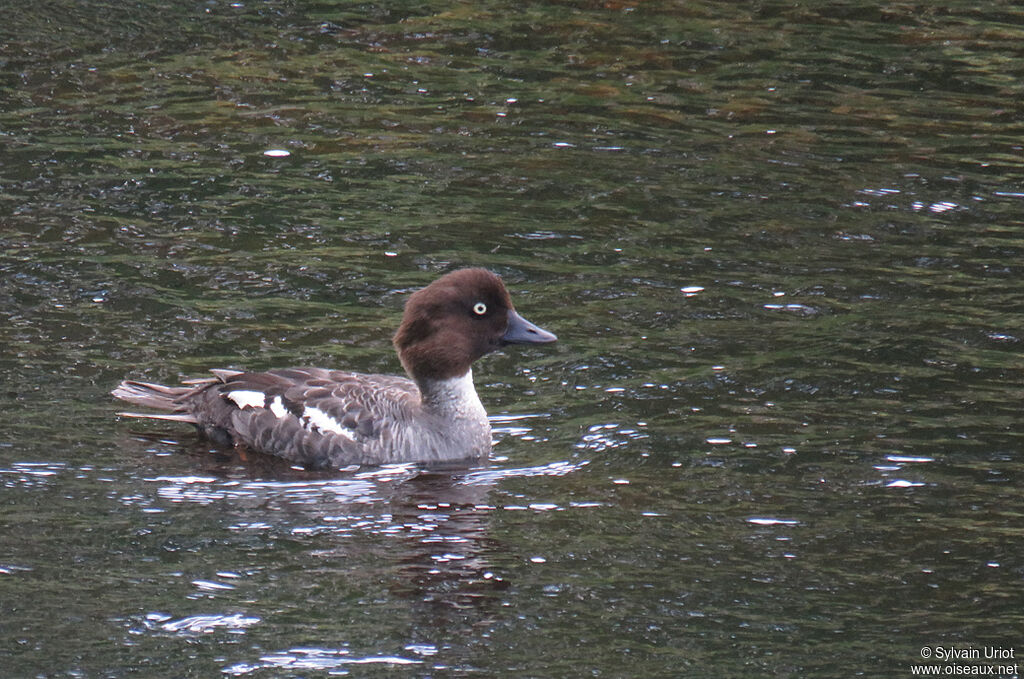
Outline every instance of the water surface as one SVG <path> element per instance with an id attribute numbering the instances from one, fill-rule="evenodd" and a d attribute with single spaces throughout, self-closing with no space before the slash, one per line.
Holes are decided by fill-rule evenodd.
<path id="1" fill-rule="evenodd" d="M 2 379 L 0 562 L 0 662 L 10 676 L 646 676 L 908 677 L 925 647 L 1020 647 L 1022 583 L 1022 335 L 1024 14 L 1014 3 L 911 5 L 672 2 L 539 3 L 145 2 L 13 4 L 0 31 L 0 375 Z M 520 311 L 561 338 L 553 347 L 513 349 L 484 359 L 474 373 L 496 429 L 495 461 L 485 468 L 436 473 L 401 466 L 316 475 L 212 452 L 185 429 L 117 421 L 107 393 L 124 375 L 171 382 L 215 367 L 266 368 L 309 363 L 388 373 L 401 370 L 389 343 L 406 295 L 454 266 L 488 266 L 506 278 Z"/>

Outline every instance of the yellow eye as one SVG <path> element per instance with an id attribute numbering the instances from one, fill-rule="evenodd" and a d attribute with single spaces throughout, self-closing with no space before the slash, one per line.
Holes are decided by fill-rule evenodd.
<path id="1" fill-rule="evenodd" d="M 477 302 L 473 308 L 474 313 L 478 315 L 484 315 L 487 311 L 487 305 L 481 302 Z"/>

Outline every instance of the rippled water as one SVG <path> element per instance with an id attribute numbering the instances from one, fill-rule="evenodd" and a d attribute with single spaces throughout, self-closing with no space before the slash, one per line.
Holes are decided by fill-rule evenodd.
<path id="1" fill-rule="evenodd" d="M 1010 2 L 936 4 L 645 2 L 539 3 L 143 2 L 13 3 L 0 30 L 0 355 L 4 423 L 0 433 L 0 666 L 13 677 L 228 676 L 910 676 L 923 648 L 1019 647 L 1024 591 L 1021 448 L 1024 159 L 1024 10 Z M 504 275 L 523 314 L 560 335 L 554 347 L 517 349 L 485 359 L 474 373 L 497 432 L 496 460 L 485 468 L 433 473 L 405 466 L 314 474 L 210 451 L 186 430 L 117 421 L 107 392 L 124 375 L 171 381 L 213 368 L 316 364 L 384 372 L 400 370 L 388 341 L 407 293 L 456 265 L 485 265 Z"/>

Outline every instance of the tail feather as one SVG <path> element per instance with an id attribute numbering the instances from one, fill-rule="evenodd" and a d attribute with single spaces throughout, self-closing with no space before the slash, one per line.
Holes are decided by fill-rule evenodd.
<path id="1" fill-rule="evenodd" d="M 156 384 L 129 380 L 125 380 L 110 393 L 115 397 L 136 405 L 165 411 L 180 412 L 184 411 L 179 399 L 193 389 L 186 387 L 172 387 Z"/>
<path id="2" fill-rule="evenodd" d="M 235 376 L 243 374 L 243 371 L 224 369 L 209 369 L 215 377 L 206 377 L 183 380 L 182 384 L 195 386 L 219 383 L 223 383 Z"/>
<path id="3" fill-rule="evenodd" d="M 185 381 L 183 386 L 170 386 L 133 380 L 125 380 L 111 392 L 114 397 L 132 404 L 164 412 L 155 413 L 119 412 L 122 417 L 143 418 L 170 421 L 184 422 L 199 425 L 199 420 L 186 403 L 190 397 L 199 393 L 212 384 L 223 383 L 242 372 L 237 370 L 213 369 L 213 377 L 193 379 Z"/>

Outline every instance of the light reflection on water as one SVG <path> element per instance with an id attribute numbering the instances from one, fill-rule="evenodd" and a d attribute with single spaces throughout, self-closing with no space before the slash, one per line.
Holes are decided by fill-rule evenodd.
<path id="1" fill-rule="evenodd" d="M 952 199 L 939 199 L 930 201 L 916 200 L 901 204 L 893 202 L 887 202 L 877 205 L 869 201 L 857 200 L 848 204 L 849 207 L 863 208 L 880 207 L 887 209 L 902 209 L 917 212 L 925 211 L 934 214 L 941 214 L 956 210 L 966 210 L 971 209 L 971 205 L 963 205 Z M 894 199 L 904 193 L 904 189 L 894 188 L 861 188 L 857 193 L 877 198 Z M 970 201 L 976 205 L 985 201 L 983 196 L 971 196 Z M 1005 195 L 999 192 L 994 192 L 993 196 L 999 197 Z"/>
<path id="2" fill-rule="evenodd" d="M 174 503 L 188 502 L 205 505 L 226 500 L 245 500 L 262 502 L 281 500 L 291 506 L 311 506 L 321 510 L 326 506 L 347 505 L 374 505 L 392 500 L 403 493 L 403 483 L 408 484 L 425 474 L 431 476 L 437 473 L 425 472 L 415 465 L 399 464 L 357 472 L 346 478 L 337 478 L 283 481 L 250 481 L 228 480 L 212 476 L 165 476 L 146 478 L 146 482 L 158 484 L 157 496 Z M 475 489 L 470 496 L 484 498 L 487 490 L 504 480 L 542 476 L 563 476 L 578 471 L 587 465 L 588 460 L 560 461 L 530 467 L 487 467 L 449 474 L 444 487 Z M 138 498 L 134 496 L 122 496 L 122 501 L 130 505 Z M 324 516 L 325 521 L 338 521 L 346 517 Z M 483 509 L 495 509 L 486 505 L 478 505 Z"/>
<path id="3" fill-rule="evenodd" d="M 240 663 L 224 668 L 222 673 L 232 676 L 242 676 L 264 669 L 311 670 L 331 670 L 353 665 L 379 665 L 392 666 L 415 665 L 422 663 L 423 659 L 394 656 L 371 656 L 353 657 L 348 649 L 304 648 L 295 648 L 260 657 L 258 663 Z M 411 652 L 427 656 L 435 654 L 436 649 L 414 645 L 406 648 Z"/>
<path id="4" fill-rule="evenodd" d="M 146 616 L 146 623 L 155 623 L 155 628 L 163 631 L 176 633 L 206 634 L 221 630 L 231 633 L 243 633 L 245 629 L 259 623 L 261 619 L 237 614 L 225 615 L 199 615 L 173 620 L 168 616 L 157 613 L 151 613 Z"/>

